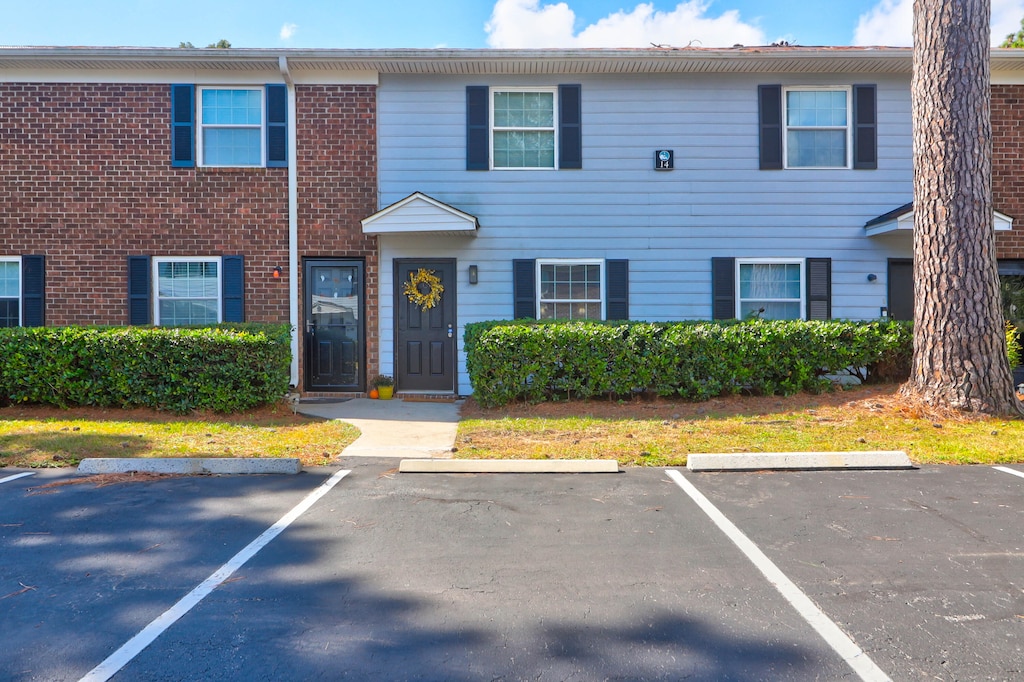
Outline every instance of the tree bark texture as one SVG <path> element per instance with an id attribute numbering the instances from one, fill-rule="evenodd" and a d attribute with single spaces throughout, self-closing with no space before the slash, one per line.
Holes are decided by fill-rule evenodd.
<path id="1" fill-rule="evenodd" d="M 1007 356 L 995 255 L 991 182 L 990 74 L 989 67 L 990 0 L 915 0 L 912 96 L 914 176 L 914 223 L 915 320 L 912 374 L 902 393 L 931 406 L 994 414 L 1020 414 L 1021 406 L 1015 395 Z"/>

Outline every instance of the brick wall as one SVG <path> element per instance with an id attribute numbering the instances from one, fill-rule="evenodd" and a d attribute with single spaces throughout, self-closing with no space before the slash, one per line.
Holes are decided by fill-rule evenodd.
<path id="1" fill-rule="evenodd" d="M 288 279 L 271 277 L 274 266 L 288 267 L 287 169 L 184 169 L 170 167 L 170 96 L 167 84 L 0 84 L 0 255 L 46 254 L 46 324 L 127 324 L 127 255 L 245 255 L 245 312 L 247 321 L 288 322 Z M 358 257 L 366 260 L 368 277 L 367 306 L 371 368 L 376 368 L 376 243 L 363 237 L 358 220 L 376 211 L 375 87 L 371 86 L 299 86 L 297 90 L 300 186 L 300 256 Z"/>
<path id="2" fill-rule="evenodd" d="M 993 205 L 995 209 L 1014 218 L 1014 225 L 1010 232 L 996 232 L 997 257 L 1003 259 L 1024 259 L 1024 85 L 992 85 L 993 177 Z"/>

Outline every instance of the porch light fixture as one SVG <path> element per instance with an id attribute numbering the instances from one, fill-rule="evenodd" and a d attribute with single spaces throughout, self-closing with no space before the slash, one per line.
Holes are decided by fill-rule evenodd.
<path id="1" fill-rule="evenodd" d="M 876 275 L 872 273 L 867 275 L 867 281 L 869 282 L 873 282 L 877 280 L 877 275 Z"/>
<path id="2" fill-rule="evenodd" d="M 468 275 L 469 283 L 474 285 L 478 283 L 478 266 L 474 264 L 468 267 Z"/>
<path id="3" fill-rule="evenodd" d="M 277 279 L 281 278 L 282 274 L 282 268 L 279 266 L 275 266 L 273 269 L 272 274 L 273 278 Z"/>

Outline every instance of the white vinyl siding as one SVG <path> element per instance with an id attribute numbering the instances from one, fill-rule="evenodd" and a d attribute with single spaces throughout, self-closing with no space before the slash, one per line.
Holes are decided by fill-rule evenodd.
<path id="1" fill-rule="evenodd" d="M 557 89 L 492 88 L 490 92 L 491 98 L 491 149 L 492 169 L 555 168 L 557 163 L 556 153 L 557 143 L 556 134 Z"/>
<path id="2" fill-rule="evenodd" d="M 0 257 L 0 327 L 16 327 L 21 325 L 21 266 L 20 257 Z"/>
<path id="3" fill-rule="evenodd" d="M 604 319 L 604 260 L 563 260 L 538 260 L 536 265 L 538 302 L 538 319 L 561 319 L 565 320 Z"/>
<path id="4" fill-rule="evenodd" d="M 803 319 L 805 308 L 805 265 L 802 259 L 777 260 L 773 259 L 736 259 L 737 319 L 747 319 L 755 317 L 763 319 L 784 320 Z"/>
<path id="5" fill-rule="evenodd" d="M 203 325 L 219 323 L 222 319 L 221 288 L 221 275 L 222 271 L 220 258 L 184 257 L 154 257 L 153 262 L 153 278 L 156 283 L 154 301 L 154 320 L 156 325 L 171 326 Z"/>
<path id="6" fill-rule="evenodd" d="M 850 150 L 852 145 L 851 110 L 851 88 L 784 88 L 785 156 L 787 168 L 848 168 L 850 164 Z"/>
<path id="7" fill-rule="evenodd" d="M 198 157 L 201 166 L 241 167 L 265 165 L 264 88 L 231 89 L 202 87 L 198 91 L 199 122 L 197 140 Z"/>

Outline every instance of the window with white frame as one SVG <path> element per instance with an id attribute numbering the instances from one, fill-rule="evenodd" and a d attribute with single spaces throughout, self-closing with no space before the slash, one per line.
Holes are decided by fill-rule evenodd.
<path id="1" fill-rule="evenodd" d="M 804 263 L 803 259 L 779 260 L 757 259 L 737 259 L 737 319 L 746 319 L 757 317 L 763 319 L 792 320 L 803 318 L 805 306 Z"/>
<path id="2" fill-rule="evenodd" d="M 604 260 L 537 260 L 538 294 L 538 319 L 595 319 L 599 320 L 604 318 Z"/>
<path id="3" fill-rule="evenodd" d="M 785 93 L 785 155 L 787 168 L 848 168 L 851 131 L 850 124 L 850 88 L 786 88 Z"/>
<path id="4" fill-rule="evenodd" d="M 199 132 L 197 139 L 200 165 L 237 167 L 242 166 L 261 166 L 265 164 L 263 142 L 265 138 L 264 123 L 264 88 L 233 89 L 204 87 L 199 89 Z"/>
<path id="5" fill-rule="evenodd" d="M 532 168 L 556 168 L 556 89 L 506 89 L 492 88 L 491 126 L 491 156 L 493 168 L 527 169 Z"/>
<path id="6" fill-rule="evenodd" d="M 18 327 L 21 323 L 21 268 L 20 257 L 0 257 L 0 327 Z"/>
<path id="7" fill-rule="evenodd" d="M 221 258 L 163 257 L 153 257 L 154 280 L 156 284 L 154 302 L 155 311 L 154 320 L 157 325 L 178 326 L 215 324 L 221 321 Z"/>

